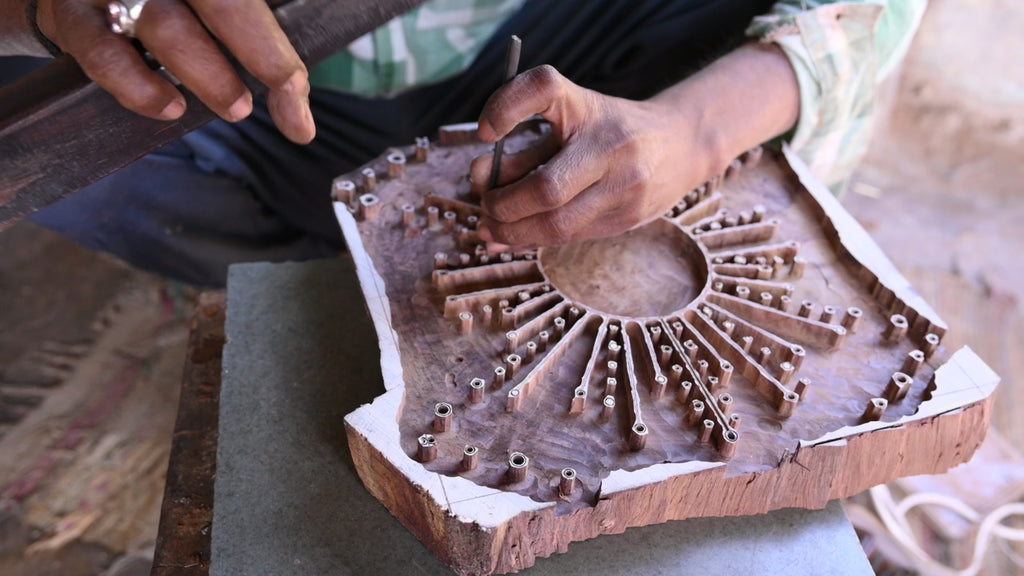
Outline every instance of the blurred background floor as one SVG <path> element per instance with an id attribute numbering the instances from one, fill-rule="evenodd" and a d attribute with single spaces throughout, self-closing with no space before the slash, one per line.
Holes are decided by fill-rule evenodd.
<path id="1" fill-rule="evenodd" d="M 0 235 L 0 573 L 11 576 L 82 575 L 133 576 L 149 573 L 185 350 L 192 291 L 83 250 L 35 226 L 23 224 Z M 951 327 L 945 346 L 971 345 L 1003 378 L 992 422 L 1014 450 L 1024 450 L 1024 420 L 1014 413 L 1024 401 L 1024 315 L 1024 198 L 1024 86 L 1024 4 L 1011 0 L 933 0 L 901 73 L 882 89 L 887 111 L 866 158 L 843 202 Z M 989 555 L 984 574 L 1024 573 L 996 548 Z"/>

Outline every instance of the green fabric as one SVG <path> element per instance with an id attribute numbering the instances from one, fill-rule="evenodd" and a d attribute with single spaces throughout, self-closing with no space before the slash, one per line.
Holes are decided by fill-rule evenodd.
<path id="1" fill-rule="evenodd" d="M 312 85 L 370 97 L 391 96 L 413 87 L 436 83 L 456 75 L 469 66 L 486 43 L 502 23 L 522 6 L 524 0 L 431 0 L 420 7 L 356 40 L 344 51 L 330 58 L 310 71 Z"/>

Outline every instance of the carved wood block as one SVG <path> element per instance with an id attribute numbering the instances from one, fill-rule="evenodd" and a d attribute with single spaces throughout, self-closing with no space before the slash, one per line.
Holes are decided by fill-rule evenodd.
<path id="1" fill-rule="evenodd" d="M 997 376 L 967 347 L 951 355 L 940 345 L 947 328 L 839 203 L 792 153 L 757 149 L 741 157 L 724 175 L 687 194 L 667 216 L 617 237 L 537 250 L 488 251 L 475 234 L 480 202 L 469 193 L 467 166 L 487 145 L 447 134 L 445 147 L 424 142 L 391 153 L 335 183 L 335 207 L 379 336 L 385 393 L 345 418 L 355 465 L 366 487 L 435 553 L 461 574 L 507 573 L 531 566 L 536 557 L 566 551 L 569 543 L 638 526 L 692 517 L 754 514 L 784 507 L 814 508 L 904 475 L 940 472 L 969 459 L 984 438 Z M 544 128 L 538 125 L 509 139 L 508 150 L 524 146 Z"/>

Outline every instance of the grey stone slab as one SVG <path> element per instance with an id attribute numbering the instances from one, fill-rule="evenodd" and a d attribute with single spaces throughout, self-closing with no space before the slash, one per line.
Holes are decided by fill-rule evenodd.
<path id="1" fill-rule="evenodd" d="M 452 573 L 424 547 L 361 486 L 350 457 L 342 420 L 344 415 L 383 391 L 376 340 L 351 264 L 340 260 L 293 264 L 252 264 L 232 266 L 228 279 L 227 343 L 224 358 L 211 566 L 212 576 L 415 574 L 448 574 Z M 694 573 L 864 575 L 872 573 L 850 524 L 836 502 L 823 511 L 783 510 L 755 517 L 687 520 L 636 529 L 572 545 L 568 553 L 540 560 L 528 575 L 681 574 Z"/>

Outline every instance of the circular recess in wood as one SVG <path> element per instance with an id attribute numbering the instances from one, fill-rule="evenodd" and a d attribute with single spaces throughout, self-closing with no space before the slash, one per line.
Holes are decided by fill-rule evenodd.
<path id="1" fill-rule="evenodd" d="M 623 317 L 657 317 L 669 315 L 682 309 L 699 295 L 707 285 L 709 264 L 705 252 L 690 235 L 666 219 L 658 219 L 644 226 L 614 237 L 597 239 L 541 249 L 539 258 L 542 270 L 552 285 L 568 298 L 604 314 Z"/>

